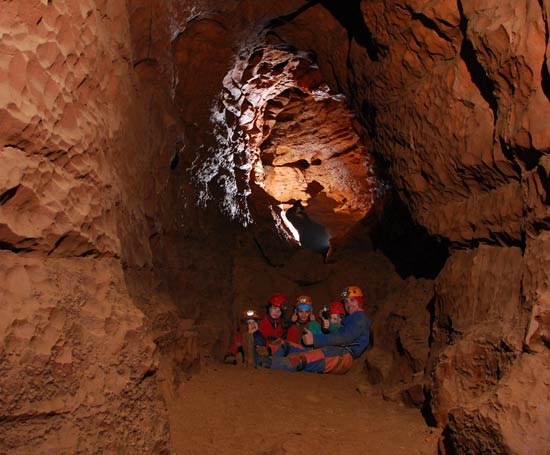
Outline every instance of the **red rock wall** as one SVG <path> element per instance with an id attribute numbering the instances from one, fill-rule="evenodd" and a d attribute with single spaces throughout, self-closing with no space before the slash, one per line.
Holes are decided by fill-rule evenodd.
<path id="1" fill-rule="evenodd" d="M 169 453 L 169 431 L 165 405 L 159 391 L 159 358 L 155 344 L 148 333 L 148 321 L 125 290 L 123 272 L 116 260 L 87 258 L 77 259 L 45 259 L 41 256 L 27 257 L 4 251 L 0 255 L 0 281 L 2 292 L 0 367 L 1 452 L 13 454 L 44 453 L 61 453 L 65 454 L 109 452 L 124 453 Z"/>
<path id="2" fill-rule="evenodd" d="M 388 161 L 393 183 L 407 205 L 415 221 L 451 244 L 451 256 L 435 283 L 435 303 L 427 381 L 430 409 L 442 427 L 451 418 L 442 449 L 454 453 L 487 453 L 482 447 L 491 447 L 499 453 L 525 453 L 528 449 L 544 453 L 546 443 L 540 432 L 548 402 L 546 394 L 524 402 L 530 388 L 544 387 L 546 378 L 535 379 L 528 371 L 536 362 L 543 371 L 548 362 L 546 280 L 539 274 L 545 263 L 540 252 L 545 250 L 548 221 L 547 154 L 550 149 L 548 54 L 548 1 L 511 2 L 483 1 L 396 2 L 374 1 L 353 2 L 341 7 L 324 1 L 325 7 L 312 8 L 278 29 L 278 33 L 301 49 L 315 49 L 327 79 L 344 90 L 361 113 L 373 140 L 373 148 Z M 348 36 L 334 43 L 323 37 L 339 36 L 335 30 L 347 30 Z M 363 20 L 349 20 L 354 10 Z M 349 70 L 340 63 L 346 54 Z M 532 421 L 533 425 L 522 425 L 523 418 Z M 525 381 L 519 380 L 525 367 Z"/>
<path id="3" fill-rule="evenodd" d="M 162 79 L 147 91 L 140 86 L 141 68 L 135 68 L 129 14 L 125 2 L 68 1 L 64 2 L 11 2 L 2 4 L 0 56 L 0 279 L 1 287 L 0 374 L 0 453 L 169 453 L 170 445 L 167 412 L 161 392 L 161 383 L 177 385 L 178 375 L 173 373 L 196 364 L 199 349 L 193 320 L 184 319 L 168 286 L 152 273 L 153 264 L 162 256 L 162 248 L 151 247 L 151 238 L 164 241 L 162 226 L 167 210 L 181 198 L 180 183 L 169 179 L 169 161 L 174 149 L 176 132 L 173 110 Z M 180 219 L 164 228 L 169 232 Z M 168 195 L 161 206 L 159 194 Z M 166 251 L 173 246 L 166 240 Z"/>
<path id="4" fill-rule="evenodd" d="M 374 346 L 367 356 L 368 372 L 388 398 L 399 396 L 418 406 L 427 395 L 427 409 L 445 430 L 440 449 L 449 453 L 484 453 L 485 446 L 499 453 L 543 453 L 549 337 L 548 223 L 550 54 L 548 1 L 418 2 L 413 0 L 304 3 L 300 1 L 264 2 L 260 9 L 256 0 L 235 2 L 85 1 L 11 2 L 3 5 L 0 20 L 0 224 L 2 315 L 0 326 L 2 391 L 0 414 L 4 435 L 0 450 L 21 453 L 55 450 L 59 453 L 86 452 L 89 440 L 98 451 L 163 453 L 169 450 L 166 413 L 159 392 L 161 376 L 176 387 L 179 370 L 196 365 L 198 353 L 222 352 L 229 330 L 227 321 L 240 306 L 262 304 L 272 290 L 301 293 L 306 282 L 316 302 L 334 295 L 343 284 L 366 283 L 374 320 Z M 371 149 L 386 161 L 394 188 L 407 207 L 415 223 L 449 244 L 451 255 L 435 281 L 398 278 L 387 260 L 371 252 L 365 231 L 353 231 L 334 253 L 332 264 L 324 265 L 316 255 L 283 248 L 272 228 L 262 223 L 234 240 L 237 229 L 218 215 L 215 203 L 203 211 L 195 207 L 198 195 L 184 169 L 208 158 L 208 148 L 216 145 L 209 121 L 211 107 L 242 43 L 256 40 L 269 29 L 272 38 L 316 54 L 322 74 L 333 90 L 343 92 L 360 116 L 372 142 Z M 213 182 L 212 198 L 223 201 L 217 180 Z M 145 415 L 139 437 L 134 435 L 136 418 Z M 539 401 L 528 398 L 535 389 Z"/>

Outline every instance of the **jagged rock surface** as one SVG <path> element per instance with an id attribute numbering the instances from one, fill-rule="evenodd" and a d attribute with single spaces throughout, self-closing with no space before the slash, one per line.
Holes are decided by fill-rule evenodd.
<path id="1" fill-rule="evenodd" d="M 2 340 L 0 351 L 0 414 L 2 418 L 2 437 L 0 441 L 0 452 L 12 454 L 43 453 L 169 453 L 170 447 L 166 408 L 160 390 L 159 359 L 156 346 L 149 334 L 147 317 L 135 306 L 125 290 L 123 272 L 116 260 L 108 259 L 44 259 L 40 257 L 26 258 L 5 251 L 0 253 L 0 283 L 2 303 L 0 333 Z"/>
<path id="2" fill-rule="evenodd" d="M 230 329 L 226 321 L 243 305 L 261 307 L 270 292 L 301 293 L 306 282 L 316 303 L 331 299 L 344 284 L 366 284 L 374 322 L 374 346 L 367 356 L 367 374 L 388 398 L 403 397 L 410 404 L 424 403 L 436 423 L 446 428 L 440 450 L 452 453 L 525 453 L 529 446 L 544 451 L 548 378 L 536 370 L 547 368 L 550 330 L 549 258 L 550 90 L 549 1 L 364 1 L 336 3 L 292 1 L 271 2 L 206 0 L 173 2 L 76 0 L 68 2 L 4 2 L 0 22 L 0 227 L 2 299 L 2 389 L 14 390 L 1 398 L 5 450 L 74 452 L 81 441 L 98 440 L 97 450 L 159 453 L 169 450 L 164 404 L 158 393 L 161 375 L 176 388 L 182 383 L 177 369 L 194 368 L 200 352 L 221 352 Z M 311 103 L 289 97 L 269 117 L 269 137 L 247 122 L 273 172 L 271 196 L 247 179 L 247 164 L 229 152 L 230 166 L 219 166 L 211 153 L 219 143 L 210 122 L 212 105 L 223 92 L 224 79 L 240 59 L 259 72 L 251 54 L 237 55 L 238 50 L 266 45 L 288 45 L 317 58 L 320 74 L 303 73 L 307 88 L 323 78 L 334 92 L 343 92 L 368 133 L 356 143 L 357 124 L 345 130 L 348 144 L 366 146 L 383 159 L 395 191 L 404 202 L 413 222 L 450 248 L 450 256 L 435 280 L 400 279 L 385 260 L 372 258 L 369 235 L 360 229 L 338 231 L 338 220 L 327 215 L 344 198 L 340 195 L 318 196 L 334 176 L 319 184 L 321 168 L 292 129 L 293 120 L 309 118 L 308 129 L 318 128 Z M 270 203 L 314 194 L 319 198 L 310 205 L 342 238 L 327 264 L 314 255 L 300 254 L 264 220 L 271 219 Z M 218 216 L 215 205 L 243 223 L 259 220 L 245 235 Z M 90 373 L 102 385 L 89 396 L 88 356 L 100 366 Z M 193 188 L 201 163 L 207 163 L 209 186 Z M 134 437 L 128 420 L 145 415 L 141 429 L 149 438 Z M 78 434 L 72 439 L 51 439 L 51 428 Z M 116 352 L 109 351 L 112 325 L 119 327 Z M 349 176 L 368 176 L 350 159 Z M 307 172 L 284 165 L 308 162 Z M 298 106 L 307 107 L 305 118 L 297 116 Z M 237 86 L 253 83 L 242 74 Z M 209 207 L 196 210 L 197 199 Z M 289 139 L 293 153 L 282 147 Z M 290 188 L 289 174 L 298 182 Z"/>

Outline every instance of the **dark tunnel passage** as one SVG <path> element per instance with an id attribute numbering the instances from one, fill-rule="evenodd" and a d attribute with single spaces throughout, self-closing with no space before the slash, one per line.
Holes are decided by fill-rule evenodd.
<path id="1" fill-rule="evenodd" d="M 321 224 L 314 221 L 308 216 L 307 212 L 300 202 L 302 201 L 296 201 L 286 212 L 286 217 L 299 233 L 299 241 L 301 246 L 316 251 L 326 257 L 330 246 L 330 238 L 325 227 Z"/>

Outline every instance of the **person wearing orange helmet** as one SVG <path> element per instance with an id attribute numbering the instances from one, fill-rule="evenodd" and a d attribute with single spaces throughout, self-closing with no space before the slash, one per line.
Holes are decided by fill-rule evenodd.
<path id="1" fill-rule="evenodd" d="M 308 328 L 310 323 L 312 323 L 315 319 L 312 313 L 313 310 L 312 301 L 310 297 L 306 295 L 300 295 L 296 300 L 294 313 L 291 320 L 292 324 L 288 327 L 285 339 L 294 343 L 300 343 L 304 329 Z"/>
<path id="2" fill-rule="evenodd" d="M 262 365 L 270 368 L 295 372 L 299 371 L 342 374 L 347 372 L 351 368 L 353 359 L 358 358 L 368 346 L 370 338 L 370 329 L 371 321 L 365 314 L 363 309 L 364 301 L 362 290 L 356 286 L 348 286 L 341 292 L 341 300 L 348 315 L 342 320 L 342 326 L 334 333 L 324 334 L 315 334 L 308 331 L 302 336 L 302 343 L 310 348 L 305 347 L 299 351 L 293 344 L 286 355 L 275 355 L 271 358 L 271 362 L 263 362 Z"/>
<path id="3" fill-rule="evenodd" d="M 329 304 L 324 306 L 319 313 L 320 323 L 317 321 L 311 322 L 308 326 L 309 331 L 314 334 L 327 333 L 335 333 L 342 325 L 342 321 L 346 313 L 345 312 L 344 305 L 339 301 L 334 301 Z"/>

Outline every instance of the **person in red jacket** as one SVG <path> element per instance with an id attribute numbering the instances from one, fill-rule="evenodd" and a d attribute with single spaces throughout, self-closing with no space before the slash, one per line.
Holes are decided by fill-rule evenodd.
<path id="1" fill-rule="evenodd" d="M 267 306 L 267 312 L 264 318 L 259 322 L 259 329 L 268 344 L 273 341 L 282 337 L 284 332 L 282 322 L 282 318 L 283 312 L 288 308 L 288 301 L 287 297 L 280 293 L 276 293 L 270 297 Z"/>
<path id="2" fill-rule="evenodd" d="M 286 340 L 295 343 L 300 343 L 304 331 L 312 321 L 316 321 L 313 313 L 313 305 L 310 297 L 306 295 L 302 295 L 296 298 L 294 313 L 292 317 L 292 323 L 288 328 L 286 336 Z"/>
<path id="3" fill-rule="evenodd" d="M 259 345 L 266 349 L 270 348 L 272 342 L 281 338 L 284 332 L 281 318 L 288 305 L 288 299 L 283 294 L 277 293 L 270 297 L 268 301 L 266 314 L 261 320 L 255 311 L 249 310 L 254 314 L 254 318 L 246 318 L 246 310 L 241 319 L 242 324 L 247 324 L 247 328 L 246 332 L 253 335 L 254 346 L 251 357 L 255 357 L 259 350 Z M 249 347 L 243 338 L 243 333 L 240 328 L 233 338 L 232 345 L 224 357 L 224 363 L 236 365 L 242 358 L 242 363 L 250 363 L 250 359 L 245 359 L 245 349 L 242 347 Z M 241 354 L 241 358 L 239 359 L 239 354 Z"/>

